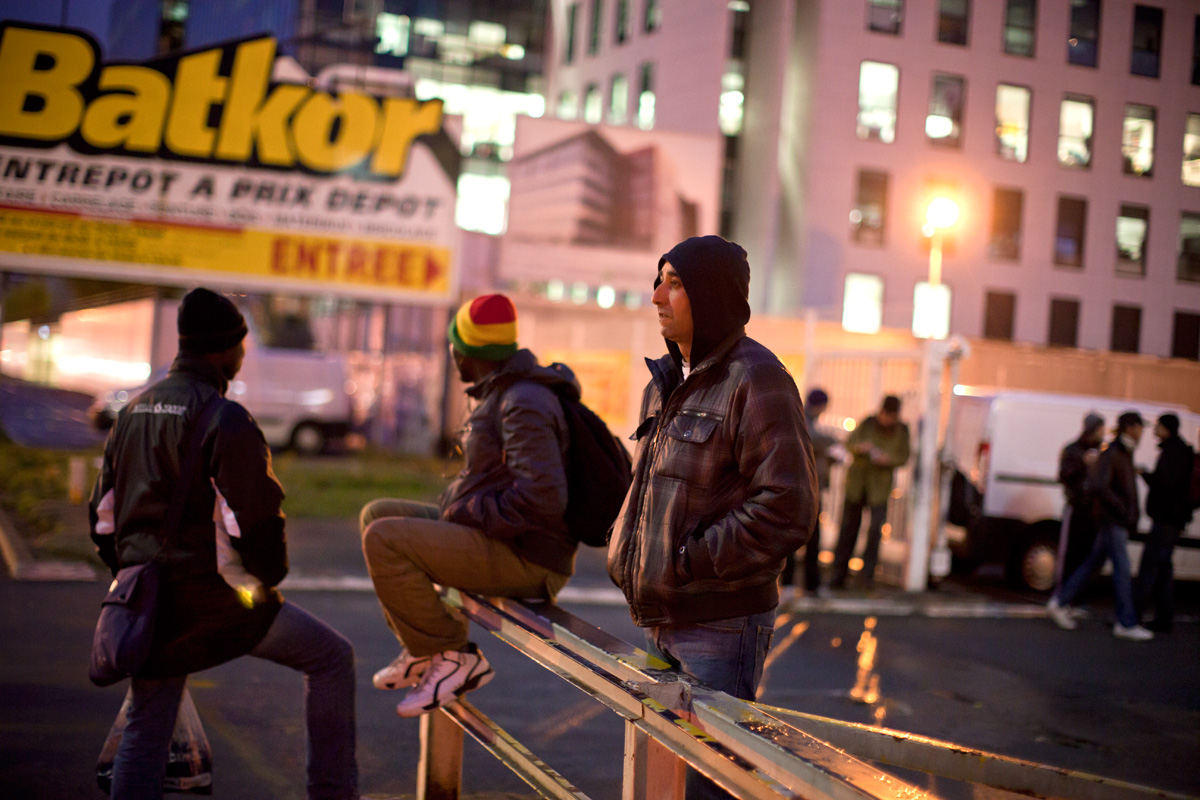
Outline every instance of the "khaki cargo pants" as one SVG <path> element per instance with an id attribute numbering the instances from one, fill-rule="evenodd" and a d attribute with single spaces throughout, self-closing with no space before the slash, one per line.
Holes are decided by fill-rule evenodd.
<path id="1" fill-rule="evenodd" d="M 359 518 L 363 550 L 368 571 L 389 626 L 412 655 L 420 657 L 463 647 L 468 643 L 468 623 L 443 604 L 433 584 L 452 587 L 483 595 L 522 598 L 554 598 L 570 578 L 522 559 L 503 542 L 489 538 L 477 529 L 440 520 L 440 513 L 437 505 L 406 500 L 378 499 L 364 507 Z"/>

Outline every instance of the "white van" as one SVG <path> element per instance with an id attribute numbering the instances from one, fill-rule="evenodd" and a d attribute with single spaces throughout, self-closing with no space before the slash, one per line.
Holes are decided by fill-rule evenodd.
<path id="1" fill-rule="evenodd" d="M 1160 453 L 1151 428 L 1159 415 L 1169 411 L 1181 417 L 1180 436 L 1195 448 L 1200 416 L 1180 407 L 1111 398 L 1019 391 L 980 389 L 956 386 L 946 454 L 953 465 L 947 529 L 947 537 L 957 570 L 968 571 L 983 563 L 1003 562 L 1008 579 L 1041 592 L 1053 589 L 1059 536 L 1065 497 L 1057 478 L 1060 451 L 1080 435 L 1084 416 L 1092 411 L 1105 417 L 1108 439 L 1120 413 L 1136 409 L 1148 423 L 1134 456 L 1135 464 L 1152 470 Z M 1175 576 L 1181 579 L 1200 579 L 1200 519 L 1193 519 L 1178 543 L 1174 556 Z M 1140 529 L 1130 537 L 1130 558 L 1135 574 L 1150 521 L 1145 515 L 1146 482 L 1139 480 L 1142 514 Z"/>

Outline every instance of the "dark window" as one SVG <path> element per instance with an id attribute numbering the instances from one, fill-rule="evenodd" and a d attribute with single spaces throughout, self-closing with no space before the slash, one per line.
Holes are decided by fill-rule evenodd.
<path id="1" fill-rule="evenodd" d="M 1195 282 L 1200 282 L 1200 214 L 1185 212 L 1181 216 L 1178 244 L 1177 279 L 1182 281 Z"/>
<path id="2" fill-rule="evenodd" d="M 1083 66 L 1096 67 L 1098 58 L 1098 44 L 1100 17 L 1100 0 L 1071 0 L 1070 25 L 1068 44 L 1068 63 Z"/>
<path id="3" fill-rule="evenodd" d="M 660 27 L 662 18 L 662 11 L 660 5 L 659 0 L 645 0 L 643 23 L 644 31 L 648 33 L 653 32 Z"/>
<path id="4" fill-rule="evenodd" d="M 1141 308 L 1136 306 L 1113 305 L 1110 351 L 1117 352 L 1137 353 L 1140 349 Z"/>
<path id="5" fill-rule="evenodd" d="M 621 44 L 627 41 L 629 34 L 629 4 L 630 0 L 617 0 L 614 37 L 616 43 Z"/>
<path id="6" fill-rule="evenodd" d="M 1050 304 L 1050 314 L 1048 336 L 1048 344 L 1052 346 L 1077 347 L 1078 322 L 1080 305 L 1077 300 L 1058 298 L 1052 298 Z"/>
<path id="7" fill-rule="evenodd" d="M 1172 345 L 1172 357 L 1194 360 L 1200 360 L 1200 314 L 1180 311 L 1175 311 L 1174 318 Z"/>
<path id="8" fill-rule="evenodd" d="M 1002 259 L 1015 260 L 1020 259 L 1022 235 L 1023 191 L 1015 189 L 998 188 L 994 190 L 993 203 L 993 210 L 989 248 L 992 257 Z"/>
<path id="9" fill-rule="evenodd" d="M 883 245 L 886 230 L 888 174 L 881 172 L 866 170 L 859 170 L 855 205 L 850 214 L 850 220 L 853 240 L 859 243 L 879 245 Z"/>
<path id="10" fill-rule="evenodd" d="M 739 136 L 724 136 L 724 156 L 722 168 L 721 201 L 721 208 L 718 234 L 726 238 L 731 238 L 735 219 L 734 212 L 736 205 L 736 180 L 738 172 L 739 154 Z"/>
<path id="11" fill-rule="evenodd" d="M 188 0 L 162 0 L 161 12 L 158 42 L 158 53 L 162 54 L 174 51 L 183 47 L 185 40 L 185 30 L 189 14 L 189 5 Z"/>
<path id="12" fill-rule="evenodd" d="M 591 16 L 589 32 L 589 39 L 588 50 L 589 54 L 594 55 L 599 52 L 602 33 L 601 29 L 603 14 L 603 0 L 591 0 Z"/>
<path id="13" fill-rule="evenodd" d="M 955 147 L 961 146 L 963 121 L 962 117 L 965 100 L 965 82 L 961 76 L 935 73 L 933 77 L 928 114 L 926 121 L 926 136 L 933 143 Z"/>
<path id="14" fill-rule="evenodd" d="M 1121 204 L 1116 226 L 1117 261 L 1116 270 L 1119 274 L 1145 276 L 1146 267 L 1146 243 L 1148 239 L 1148 227 L 1149 209 L 1145 207 Z"/>
<path id="15" fill-rule="evenodd" d="M 903 0 L 867 0 L 867 29 L 871 31 L 880 32 L 897 35 L 901 33 L 904 5 Z"/>
<path id="16" fill-rule="evenodd" d="M 579 3 L 573 3 L 567 7 L 566 26 L 566 44 L 564 56 L 564 63 L 569 64 L 573 63 L 575 56 L 576 34 L 577 32 Z"/>
<path id="17" fill-rule="evenodd" d="M 1159 74 L 1162 36 L 1163 9 L 1135 4 L 1130 69 L 1131 74 L 1157 78 Z"/>
<path id="18" fill-rule="evenodd" d="M 970 0 L 939 0 L 939 17 L 937 37 L 938 42 L 965 46 L 968 42 L 968 35 L 970 11 Z"/>
<path id="19" fill-rule="evenodd" d="M 1194 85 L 1200 85 L 1200 15 L 1197 15 L 1194 20 L 1192 61 L 1191 82 Z"/>
<path id="20" fill-rule="evenodd" d="M 1015 293 L 988 291 L 985 297 L 985 313 L 983 337 L 989 339 L 1012 340 L 1014 331 L 1015 304 L 1016 300 Z"/>
<path id="21" fill-rule="evenodd" d="M 1013 55 L 1031 57 L 1035 55 L 1037 7 L 1037 0 L 1008 0 L 1005 15 L 1004 44 L 1004 52 Z"/>
<path id="22" fill-rule="evenodd" d="M 1081 268 L 1083 264 L 1084 237 L 1086 227 L 1087 201 L 1079 198 L 1059 197 L 1058 203 L 1054 252 L 1054 264 Z"/>

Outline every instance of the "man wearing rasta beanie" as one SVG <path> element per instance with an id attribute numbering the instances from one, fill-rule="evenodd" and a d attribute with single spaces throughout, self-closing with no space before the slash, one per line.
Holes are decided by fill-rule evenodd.
<path id="1" fill-rule="evenodd" d="M 373 676 L 374 685 L 381 689 L 412 688 L 396 707 L 400 716 L 413 717 L 432 711 L 489 682 L 494 675 L 486 658 L 468 638 L 468 625 L 445 609 L 433 584 L 490 595 L 554 599 L 573 573 L 576 543 L 566 529 L 567 481 L 563 462 L 569 441 L 560 395 L 578 400 L 580 388 L 570 369 L 559 363 L 543 368 L 530 350 L 517 348 L 517 312 L 508 297 L 491 293 L 463 304 L 451 319 L 447 334 L 455 364 L 474 406 L 462 431 L 463 468 L 436 505 L 401 499 L 376 499 L 363 508 L 360 518 L 364 556 L 386 621 L 402 645 L 400 656 Z"/>
<path id="2" fill-rule="evenodd" d="M 223 396 L 242 364 L 247 326 L 243 316 L 228 298 L 200 287 L 185 295 L 178 311 L 179 352 L 166 377 L 144 391 L 120 411 L 106 444 L 102 467 L 90 503 L 91 535 L 100 556 L 113 572 L 154 559 L 162 566 L 155 636 L 146 665 L 132 677 L 128 723 L 114 763 L 112 798 L 160 797 L 179 702 L 189 674 L 249 654 L 304 673 L 309 798 L 358 799 L 355 748 L 355 680 L 353 647 L 341 634 L 282 597 L 276 588 L 288 571 L 282 488 L 272 471 L 270 453 L 259 427 L 243 406 Z M 194 440 L 200 446 L 183 499 L 174 496 Z M 174 530 L 163 529 L 174 503 L 183 503 L 183 516 Z"/>
<path id="3" fill-rule="evenodd" d="M 747 337 L 749 266 L 743 248 L 714 235 L 684 240 L 660 259 L 652 298 L 669 354 L 646 362 L 652 376 L 643 394 L 632 488 L 616 521 L 608 552 L 608 573 L 628 599 L 634 623 L 646 629 L 648 650 L 707 685 L 743 699 L 754 698 L 773 630 L 778 596 L 776 584 L 786 556 L 804 544 L 816 530 L 818 490 L 812 450 L 797 384 L 768 348 Z M 726 796 L 713 783 L 690 771 L 688 798 Z"/>

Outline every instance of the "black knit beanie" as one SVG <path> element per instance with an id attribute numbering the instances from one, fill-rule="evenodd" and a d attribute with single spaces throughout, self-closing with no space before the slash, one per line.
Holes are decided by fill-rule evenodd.
<path id="1" fill-rule="evenodd" d="M 750 272 L 746 251 L 739 245 L 714 235 L 690 238 L 678 244 L 659 260 L 660 276 L 664 264 L 669 262 L 679 276 L 687 293 L 693 319 L 693 336 L 690 354 L 690 364 L 699 364 L 721 342 L 736 331 L 743 330 L 751 315 L 748 299 Z M 679 348 L 672 342 L 668 342 L 668 349 L 676 355 Z M 655 288 L 662 282 L 660 277 L 655 280 Z"/>
<path id="2" fill-rule="evenodd" d="M 179 348 L 181 352 L 200 354 L 222 352 L 235 346 L 247 335 L 248 329 L 244 318 L 232 301 L 221 295 L 204 288 L 196 288 L 189 292 L 183 299 L 178 312 L 177 325 L 179 336 Z"/>

